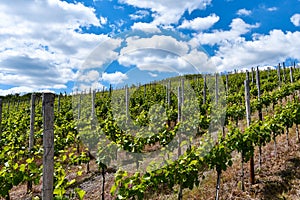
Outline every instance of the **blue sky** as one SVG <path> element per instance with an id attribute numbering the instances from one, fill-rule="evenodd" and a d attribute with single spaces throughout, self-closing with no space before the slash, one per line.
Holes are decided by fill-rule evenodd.
<path id="1" fill-rule="evenodd" d="M 75 89 L 98 88 L 106 87 L 110 84 L 122 86 L 124 84 L 141 83 L 174 75 L 203 72 L 228 71 L 259 66 L 275 66 L 280 62 L 287 61 L 286 65 L 290 65 L 290 61 L 300 61 L 300 0 L 261 1 L 217 0 L 93 0 L 80 1 L 38 0 L 33 1 L 23 0 L 13 1 L 5 0 L 0 2 L 0 95 L 37 91 L 70 92 Z"/>

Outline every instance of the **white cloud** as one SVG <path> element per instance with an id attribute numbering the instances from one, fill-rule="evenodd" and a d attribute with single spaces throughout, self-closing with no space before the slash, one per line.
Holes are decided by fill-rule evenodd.
<path id="1" fill-rule="evenodd" d="M 129 17 L 133 20 L 143 19 L 145 17 L 150 14 L 149 11 L 145 10 L 139 10 L 134 14 L 130 14 Z"/>
<path id="2" fill-rule="evenodd" d="M 126 80 L 128 79 L 127 75 L 122 73 L 118 71 L 114 73 L 110 73 L 104 72 L 102 75 L 102 80 L 108 82 L 112 84 L 118 84 L 122 83 Z"/>
<path id="3" fill-rule="evenodd" d="M 218 67 L 220 71 L 233 69 L 233 67 L 240 68 L 247 67 L 251 67 L 259 65 L 264 66 L 264 65 L 275 64 L 283 61 L 287 58 L 300 59 L 299 53 L 297 53 L 300 48 L 300 32 L 284 32 L 280 30 L 273 30 L 267 35 L 256 35 L 251 41 L 247 41 L 242 37 L 238 42 L 230 43 L 225 43 L 221 45 L 216 55 L 212 59 Z"/>
<path id="4" fill-rule="evenodd" d="M 269 69 L 272 70 L 276 69 L 274 66 L 270 65 L 265 65 L 261 66 L 258 66 L 258 67 L 260 71 L 264 71 Z M 252 67 L 255 69 L 256 69 L 256 66 L 250 66 L 241 68 L 240 67 L 237 71 L 239 74 L 240 72 L 245 73 L 246 71 L 250 71 Z"/>
<path id="5" fill-rule="evenodd" d="M 277 11 L 279 9 L 276 7 L 271 7 L 266 9 L 268 10 L 266 11 L 274 12 L 272 11 Z"/>
<path id="6" fill-rule="evenodd" d="M 41 93 L 45 92 L 50 93 L 55 93 L 54 90 L 48 89 L 41 89 L 36 87 L 34 88 L 32 87 L 21 86 L 17 87 L 13 87 L 9 89 L 6 90 L 0 89 L 0 95 L 4 96 L 6 95 L 18 93 L 19 94 L 23 94 L 37 92 Z"/>
<path id="7" fill-rule="evenodd" d="M 90 84 L 87 84 L 81 83 L 72 88 L 72 91 L 74 91 L 70 94 L 72 94 L 79 92 L 87 92 L 91 90 L 91 91 L 94 90 L 102 90 L 103 88 L 106 89 L 106 87 L 99 82 L 94 82 Z"/>
<path id="8" fill-rule="evenodd" d="M 178 21 L 185 11 L 191 12 L 196 9 L 205 9 L 207 6 L 211 4 L 211 0 L 192 0 L 188 1 L 176 0 L 163 0 L 165 1 L 157 0 L 120 0 L 121 3 L 125 3 L 134 6 L 141 8 L 150 9 L 153 13 L 154 21 L 152 22 L 156 25 L 168 25 L 172 23 L 177 23 Z"/>
<path id="9" fill-rule="evenodd" d="M 5 75 L 6 82 L 2 84 L 10 84 L 20 88 L 31 87 L 37 85 L 51 87 L 59 87 L 64 85 L 74 77 L 74 72 L 79 68 L 86 57 L 95 46 L 101 41 L 106 39 L 107 35 L 99 35 L 82 33 L 82 28 L 88 28 L 92 26 L 100 27 L 107 22 L 104 17 L 97 18 L 94 9 L 85 6 L 81 3 L 68 3 L 64 1 L 55 0 L 41 1 L 32 1 L 20 0 L 16 2 L 6 1 L 0 1 L 0 16 L 1 20 L 0 29 L 0 64 L 6 63 L 6 67 L 1 69 L 1 73 Z M 24 64 L 19 63 L 21 59 L 25 64 L 31 63 L 33 66 L 28 65 L 25 69 Z M 12 78 L 17 75 L 21 81 L 18 83 Z M 28 73 L 33 67 L 38 73 Z M 55 77 L 48 79 L 47 77 L 55 73 Z"/>
<path id="10" fill-rule="evenodd" d="M 114 5 L 113 8 L 117 10 L 124 10 L 125 9 L 124 6 L 118 6 Z"/>
<path id="11" fill-rule="evenodd" d="M 152 77 L 157 77 L 158 75 L 159 74 L 149 72 L 148 74 Z"/>
<path id="12" fill-rule="evenodd" d="M 88 71 L 86 72 L 88 73 L 80 75 L 78 78 L 79 81 L 88 82 L 94 82 L 99 80 L 100 76 L 98 71 L 94 70 L 92 70 Z"/>
<path id="13" fill-rule="evenodd" d="M 216 67 L 211 63 L 207 55 L 200 51 L 194 50 L 189 53 L 180 56 L 172 53 L 160 50 L 148 49 L 142 49 L 144 50 L 139 50 L 120 57 L 119 62 L 125 65 L 136 66 L 139 70 L 144 71 L 155 73 L 160 72 L 172 73 L 181 74 L 192 73 L 211 72 L 216 71 Z"/>
<path id="14" fill-rule="evenodd" d="M 244 8 L 242 9 L 241 9 L 237 11 L 237 15 L 242 16 L 248 16 L 252 14 L 251 10 L 248 10 Z"/>
<path id="15" fill-rule="evenodd" d="M 270 65 L 263 65 L 265 66 L 260 66 L 258 67 L 260 71 L 261 70 L 266 70 L 271 69 L 271 70 L 275 69 L 275 67 Z"/>
<path id="16" fill-rule="evenodd" d="M 175 72 L 178 65 L 178 56 L 173 54 L 170 54 L 170 52 L 164 51 L 160 49 L 138 49 L 136 50 L 128 53 L 124 55 L 121 55 L 118 61 L 121 65 L 128 66 L 135 66 L 139 69 L 143 71 L 149 71 L 153 72 L 157 71 L 162 72 Z"/>
<path id="17" fill-rule="evenodd" d="M 131 27 L 132 30 L 139 30 L 150 33 L 159 33 L 160 31 L 159 27 L 158 29 L 157 26 L 151 23 L 135 22 Z"/>
<path id="18" fill-rule="evenodd" d="M 122 55 L 135 51 L 142 49 L 147 49 L 151 48 L 153 49 L 166 51 L 170 52 L 174 54 L 181 55 L 186 54 L 189 49 L 188 44 L 185 42 L 176 40 L 176 39 L 170 36 L 166 35 L 155 35 L 149 38 L 144 38 L 130 37 L 126 39 L 127 45 L 126 47 L 122 48 L 121 52 L 119 53 Z"/>
<path id="19" fill-rule="evenodd" d="M 208 56 L 208 55 L 201 51 L 197 51 L 196 49 L 193 49 L 191 52 L 183 56 L 182 58 L 186 61 L 193 65 L 194 71 L 197 72 L 201 73 L 206 72 L 216 72 L 217 69 L 215 65 Z"/>
<path id="20" fill-rule="evenodd" d="M 121 51 L 118 61 L 121 65 L 126 66 L 136 66 L 139 70 L 152 72 L 166 72 L 182 74 L 187 73 L 197 73 L 205 71 L 214 71 L 215 68 L 212 66 L 207 55 L 202 52 L 192 48 L 188 42 L 183 41 L 179 41 L 171 36 L 160 35 L 154 35 L 153 37 L 147 38 L 131 37 L 126 39 L 127 45 Z"/>
<path id="21" fill-rule="evenodd" d="M 234 18 L 236 19 L 233 19 L 230 25 L 230 31 L 216 30 L 211 33 L 201 33 L 196 36 L 194 40 L 198 41 L 201 44 L 207 44 L 211 45 L 220 44 L 228 42 L 236 41 L 240 40 L 240 36 L 250 31 L 251 29 L 259 27 L 259 24 L 257 23 L 253 25 L 245 23 L 242 19 L 238 18 Z"/>
<path id="22" fill-rule="evenodd" d="M 300 26 L 300 14 L 294 14 L 290 19 L 291 22 L 296 26 Z"/>
<path id="23" fill-rule="evenodd" d="M 105 67 L 117 58 L 119 54 L 119 53 L 115 50 L 121 46 L 122 39 L 118 38 L 108 38 L 107 36 L 107 39 L 101 43 L 93 50 L 89 56 L 85 58 L 85 61 L 79 69 L 83 71 L 87 69 L 98 68 L 98 69 L 102 68 L 103 69 Z"/>
<path id="24" fill-rule="evenodd" d="M 107 25 L 107 18 L 101 16 L 100 19 L 101 24 L 105 25 L 106 23 Z"/>
<path id="25" fill-rule="evenodd" d="M 45 88 L 52 87 L 58 89 L 58 86 L 64 89 L 64 84 L 70 79 L 74 77 L 72 70 L 67 68 L 59 67 L 46 60 L 35 58 L 31 58 L 27 56 L 9 56 L 9 57 L 0 61 L 1 68 L 0 77 L 0 84 L 3 84 L 17 86 L 38 87 Z"/>
<path id="26" fill-rule="evenodd" d="M 217 22 L 218 22 L 220 18 L 216 14 L 212 14 L 208 16 L 203 18 L 199 17 L 196 18 L 192 20 L 188 21 L 189 20 L 184 20 L 180 26 L 178 28 L 190 29 L 197 30 L 197 31 L 209 29 L 211 27 Z"/>

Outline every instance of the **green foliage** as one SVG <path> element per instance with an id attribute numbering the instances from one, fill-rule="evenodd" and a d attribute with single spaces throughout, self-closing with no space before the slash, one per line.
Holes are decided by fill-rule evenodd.
<path id="1" fill-rule="evenodd" d="M 207 102 L 203 105 L 203 93 L 204 89 L 203 77 L 199 75 L 188 75 L 185 84 L 191 84 L 191 91 L 185 95 L 185 100 L 182 106 L 182 116 L 186 119 L 178 122 L 177 91 L 171 91 L 170 96 L 170 105 L 166 102 L 167 93 L 165 84 L 149 84 L 136 90 L 129 89 L 133 92 L 129 101 L 129 116 L 126 116 L 124 107 L 117 105 L 124 105 L 125 101 L 124 90 L 116 90 L 115 96 L 106 92 L 96 93 L 95 108 L 95 116 L 91 116 L 91 95 L 82 95 L 61 97 L 60 112 L 55 112 L 54 140 L 55 144 L 55 170 L 54 191 L 55 199 L 66 199 L 70 197 L 67 191 L 76 181 L 67 179 L 68 167 L 77 166 L 80 171 L 80 164 L 88 162 L 87 150 L 96 150 L 96 160 L 100 168 L 106 168 L 116 157 L 116 153 L 121 149 L 129 152 L 142 153 L 146 151 L 144 147 L 157 145 L 161 148 L 166 147 L 179 133 L 185 136 L 188 131 L 196 134 L 186 137 L 186 141 L 192 141 L 197 133 L 197 140 L 176 160 L 166 159 L 165 164 L 161 168 L 143 173 L 130 174 L 120 170 L 116 173 L 115 182 L 110 192 L 116 195 L 117 199 L 143 199 L 145 192 L 158 189 L 161 184 L 167 184 L 171 190 L 177 185 L 191 189 L 199 184 L 201 178 L 200 173 L 209 168 L 222 172 L 232 165 L 231 152 L 236 151 L 242 153 L 244 162 L 248 161 L 253 154 L 255 146 L 263 146 L 283 132 L 284 128 L 300 123 L 300 107 L 299 100 L 295 99 L 284 106 L 277 106 L 272 117 L 264 116 L 265 120 L 252 122 L 243 132 L 234 125 L 245 117 L 244 80 L 245 74 L 229 74 L 229 88 L 226 101 L 226 116 L 222 115 L 224 108 L 214 106 L 213 97 L 207 88 Z M 3 109 L 2 132 L 0 139 L 0 193 L 1 197 L 7 197 L 12 187 L 30 181 L 38 184 L 41 177 L 42 169 L 41 161 L 43 153 L 42 142 L 43 134 L 41 104 L 40 95 L 37 95 L 35 122 L 35 143 L 32 150 L 28 152 L 29 124 L 30 120 L 29 95 L 22 97 L 17 95 L 6 97 Z M 251 82 L 251 113 L 276 104 L 300 89 L 299 72 L 295 71 L 293 84 L 284 84 L 277 90 L 276 70 L 271 70 L 269 76 L 266 71 L 261 72 L 261 98 L 257 100 L 257 90 L 255 84 Z M 219 135 L 219 140 L 215 143 L 209 135 L 221 121 L 227 126 L 228 133 L 224 136 Z M 76 187 L 74 191 L 79 199 L 83 199 L 86 192 Z M 172 85 L 179 86 L 179 82 L 173 81 Z M 196 95 L 195 99 L 189 98 L 192 93 Z M 80 111 L 72 108 L 78 107 L 80 102 Z M 177 146 L 183 146 L 188 144 L 182 143 Z M 57 98 L 54 106 L 57 108 Z M 111 143 L 104 143 L 107 139 Z M 7 101 L 12 101 L 9 106 Z M 226 94 L 222 90 L 220 94 Z M 112 106 L 114 102 L 116 106 Z"/>

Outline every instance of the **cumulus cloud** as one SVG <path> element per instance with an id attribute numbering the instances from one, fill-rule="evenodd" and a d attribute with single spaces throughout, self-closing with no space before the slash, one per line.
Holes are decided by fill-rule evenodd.
<path id="1" fill-rule="evenodd" d="M 152 77 L 157 77 L 158 75 L 159 74 L 149 72 L 148 74 Z"/>
<path id="2" fill-rule="evenodd" d="M 118 57 L 119 53 L 115 50 L 121 46 L 122 39 L 120 38 L 107 38 L 107 39 L 98 45 L 85 59 L 84 63 L 80 66 L 80 70 L 83 71 L 89 69 L 96 68 L 100 69 L 101 68 L 103 69 Z"/>
<path id="3" fill-rule="evenodd" d="M 236 19 L 233 19 L 230 25 L 231 30 L 227 31 L 219 30 L 215 30 L 211 33 L 200 33 L 196 36 L 194 40 L 198 41 L 201 44 L 207 44 L 211 45 L 220 44 L 233 41 L 240 40 L 240 36 L 250 31 L 251 29 L 259 27 L 259 24 L 257 23 L 253 25 L 245 23 L 242 19 L 238 18 L 234 18 Z"/>
<path id="4" fill-rule="evenodd" d="M 262 66 L 274 63 L 275 64 L 281 62 L 287 58 L 300 59 L 299 53 L 297 53 L 300 46 L 300 32 L 287 32 L 285 33 L 281 30 L 272 30 L 266 35 L 257 35 L 251 40 L 247 41 L 242 37 L 238 42 L 232 43 L 225 43 L 221 45 L 215 56 L 212 57 L 212 59 L 217 66 L 220 71 L 229 70 L 233 67 L 239 68 L 253 66 L 261 65 Z"/>
<path id="5" fill-rule="evenodd" d="M 159 33 L 160 31 L 160 30 L 157 26 L 152 23 L 136 22 L 131 26 L 132 31 L 133 30 L 140 30 L 144 32 L 153 33 Z"/>
<path id="6" fill-rule="evenodd" d="M 133 20 L 135 20 L 142 19 L 150 14 L 149 11 L 145 10 L 139 10 L 134 13 L 135 14 L 130 14 L 129 17 Z"/>
<path id="7" fill-rule="evenodd" d="M 108 82 L 112 84 L 118 84 L 122 83 L 126 80 L 128 79 L 127 75 L 122 73 L 123 72 L 116 71 L 118 72 L 113 73 L 109 73 L 105 72 L 102 74 L 102 80 Z"/>
<path id="8" fill-rule="evenodd" d="M 105 25 L 106 23 L 107 25 L 107 18 L 101 16 L 100 19 L 101 24 Z"/>
<path id="9" fill-rule="evenodd" d="M 277 11 L 279 9 L 276 7 L 271 7 L 267 8 L 267 11 L 274 12 L 272 11 Z"/>
<path id="10" fill-rule="evenodd" d="M 156 25 L 168 25 L 173 23 L 177 23 L 178 21 L 185 11 L 191 12 L 196 9 L 204 9 L 209 5 L 211 4 L 211 0 L 192 0 L 188 1 L 176 0 L 167 0 L 163 1 L 159 0 L 151 0 L 153 1 L 145 0 L 120 0 L 121 3 L 129 4 L 130 5 L 141 8 L 149 9 L 152 11 L 154 19 L 153 23 Z"/>
<path id="11" fill-rule="evenodd" d="M 135 51 L 141 49 L 155 49 L 167 51 L 172 53 L 175 54 L 181 55 L 186 53 L 189 49 L 187 42 L 179 41 L 173 37 L 166 35 L 153 35 L 152 37 L 146 38 L 130 37 L 126 39 L 126 43 L 127 45 L 121 50 L 120 54 L 123 55 L 127 54 L 129 52 Z"/>
<path id="12" fill-rule="evenodd" d="M 101 41 L 106 39 L 107 35 L 98 35 L 86 33 L 82 33 L 82 28 L 88 28 L 92 26 L 100 27 L 106 23 L 106 19 L 102 17 L 98 18 L 95 14 L 95 9 L 84 6 L 82 3 L 70 3 L 63 1 L 56 0 L 40 1 L 31 1 L 21 0 L 16 2 L 4 1 L 0 1 L 0 16 L 1 20 L 0 29 L 0 62 L 5 64 L 6 67 L 1 70 L 1 74 L 5 74 L 6 80 L 5 84 L 15 85 L 25 89 L 30 86 L 37 85 L 41 87 L 46 84 L 50 87 L 55 86 L 63 86 L 74 77 L 74 73 L 81 65 L 84 59 L 95 46 Z M 12 78 L 17 75 L 22 81 L 18 86 Z M 27 73 L 34 68 L 35 71 L 41 70 L 42 74 L 37 72 Z M 54 70 L 56 78 L 51 79 L 46 78 L 53 75 Z M 28 63 L 33 65 L 26 68 L 21 67 Z M 45 65 L 49 70 L 44 69 Z"/>
<path id="13" fill-rule="evenodd" d="M 126 66 L 136 66 L 139 70 L 152 72 L 162 72 L 183 74 L 186 73 L 195 73 L 213 71 L 215 69 L 212 64 L 209 60 L 208 56 L 203 52 L 196 49 L 189 45 L 188 41 L 181 41 L 173 37 L 164 35 L 154 35 L 154 36 L 147 38 L 131 37 L 126 40 L 127 44 L 121 51 L 118 61 L 121 65 Z"/>
<path id="14" fill-rule="evenodd" d="M 296 26 L 300 26 L 300 14 L 294 14 L 290 19 L 291 22 Z"/>
<path id="15" fill-rule="evenodd" d="M 128 54 L 123 56 L 119 61 L 121 64 L 135 66 L 142 71 L 146 71 L 154 73 L 159 72 L 180 74 L 193 73 L 212 72 L 216 71 L 216 68 L 210 60 L 208 56 L 204 53 L 200 51 L 194 50 L 186 54 L 181 56 L 164 51 L 160 50 L 148 49 L 142 49 L 144 50 L 139 50 Z"/>
<path id="16" fill-rule="evenodd" d="M 154 71 L 165 72 L 177 72 L 178 67 L 183 67 L 183 65 L 179 66 L 178 62 L 180 58 L 178 56 L 171 53 L 170 52 L 159 49 L 138 49 L 132 52 L 128 52 L 127 54 L 120 56 L 119 60 L 118 60 L 121 65 L 128 66 L 135 66 L 139 69 L 143 71 L 149 71 L 156 72 Z"/>
<path id="17" fill-rule="evenodd" d="M 98 71 L 94 70 L 89 70 L 91 71 L 88 71 L 84 74 L 80 75 L 78 78 L 79 81 L 88 82 L 94 82 L 99 80 L 100 76 Z"/>
<path id="18" fill-rule="evenodd" d="M 219 21 L 220 17 L 215 14 L 212 14 L 208 16 L 203 18 L 199 17 L 196 18 L 192 20 L 188 21 L 189 20 L 184 20 L 180 26 L 178 28 L 188 29 L 197 30 L 195 31 L 205 30 L 211 28 L 215 23 Z"/>
<path id="19" fill-rule="evenodd" d="M 244 8 L 242 9 L 241 9 L 237 11 L 237 15 L 242 16 L 248 16 L 252 14 L 251 10 L 248 10 Z"/>
<path id="20" fill-rule="evenodd" d="M 200 73 L 204 73 L 208 72 L 210 73 L 218 71 L 215 65 L 212 61 L 210 57 L 205 53 L 203 51 L 199 51 L 195 49 L 192 50 L 192 51 L 182 57 L 183 59 L 191 64 L 195 70 L 193 71 Z"/>
<path id="21" fill-rule="evenodd" d="M 181 55 L 185 55 L 189 51 L 189 47 L 187 43 L 176 39 L 170 36 L 164 35 L 155 35 L 148 38 L 130 37 L 126 39 L 126 46 L 121 49 L 120 54 L 118 61 L 121 65 L 126 66 L 137 66 L 140 70 L 161 71 L 167 72 L 171 71 L 174 72 L 174 68 L 178 68 L 178 59 Z"/>
<path id="22" fill-rule="evenodd" d="M 73 73 L 71 69 L 62 68 L 58 67 L 51 63 L 51 62 L 35 58 L 34 59 L 27 56 L 10 56 L 0 62 L 1 69 L 0 76 L 0 84 L 3 84 L 17 86 L 23 85 L 29 87 L 34 87 L 34 88 L 38 86 L 42 88 L 51 87 L 59 89 L 58 85 L 62 88 L 65 88 L 65 83 L 71 78 L 73 78 Z"/>

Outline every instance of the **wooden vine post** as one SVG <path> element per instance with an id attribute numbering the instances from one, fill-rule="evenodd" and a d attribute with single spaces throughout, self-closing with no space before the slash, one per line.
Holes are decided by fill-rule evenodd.
<path id="1" fill-rule="evenodd" d="M 246 70 L 246 80 L 249 80 L 249 72 L 250 71 Z"/>
<path id="2" fill-rule="evenodd" d="M 34 145 L 34 131 L 35 115 L 35 99 L 36 95 L 33 93 L 31 96 L 31 101 L 30 118 L 30 127 L 29 144 L 29 151 L 31 151 Z"/>
<path id="3" fill-rule="evenodd" d="M 290 83 L 292 84 L 294 82 L 293 75 L 293 69 L 291 65 L 289 69 Z M 295 91 L 294 91 L 292 96 L 290 98 L 292 102 L 293 98 L 295 98 Z M 296 133 L 299 134 L 298 132 L 297 123 L 296 126 Z"/>
<path id="4" fill-rule="evenodd" d="M 53 193 L 54 171 L 54 94 L 50 93 L 43 93 L 43 127 L 44 131 L 43 136 L 43 145 L 44 149 L 43 162 L 43 178 L 42 195 L 42 199 L 45 200 L 52 200 L 53 198 Z"/>
<path id="5" fill-rule="evenodd" d="M 216 195 L 215 200 L 219 200 L 219 196 L 220 184 L 221 173 L 218 169 L 217 174 L 217 182 L 216 191 Z"/>
<path id="6" fill-rule="evenodd" d="M 18 99 L 17 104 L 17 111 L 19 111 L 20 99 Z"/>
<path id="7" fill-rule="evenodd" d="M 171 104 L 170 100 L 171 102 L 171 95 L 170 97 L 171 93 L 171 80 L 169 80 L 166 87 L 166 100 L 167 108 L 170 109 Z M 172 126 L 171 125 L 171 121 L 168 117 L 167 122 L 168 127 Z"/>
<path id="8" fill-rule="evenodd" d="M 34 131 L 35 115 L 35 97 L 36 97 L 34 93 L 31 96 L 31 101 L 30 118 L 30 126 L 29 143 L 29 147 L 28 149 L 30 153 L 30 157 L 32 156 L 31 153 L 31 151 L 34 145 Z M 32 190 L 32 183 L 33 182 L 29 181 L 27 183 L 27 192 L 31 192 Z"/>
<path id="9" fill-rule="evenodd" d="M 81 116 L 81 104 L 83 92 L 82 91 L 79 95 L 78 102 L 78 107 L 77 105 L 78 109 L 78 114 L 77 118 L 78 122 Z"/>
<path id="10" fill-rule="evenodd" d="M 292 67 L 288 68 L 290 69 L 290 82 L 293 83 L 293 71 Z"/>
<path id="11" fill-rule="evenodd" d="M 285 63 L 283 61 L 283 81 L 285 84 L 286 80 L 286 75 L 285 71 L 286 71 Z"/>
<path id="12" fill-rule="evenodd" d="M 95 119 L 96 121 L 95 114 L 95 90 L 91 90 L 91 88 L 89 93 L 91 96 L 91 131 L 94 132 L 96 131 L 96 123 Z M 90 159 L 87 163 L 87 173 L 91 172 L 90 171 Z M 88 157 L 91 158 L 91 154 L 90 149 L 88 149 L 87 154 Z"/>
<path id="13" fill-rule="evenodd" d="M 171 91 L 171 82 L 169 79 L 167 87 L 167 100 L 168 108 L 170 108 L 171 102 L 170 98 L 172 97 L 170 97 Z"/>
<path id="14" fill-rule="evenodd" d="M 126 113 L 126 124 L 128 122 L 129 114 L 129 92 L 128 85 L 126 85 L 125 88 L 125 99 Z"/>
<path id="15" fill-rule="evenodd" d="M 299 127 L 297 123 L 296 122 L 296 126 L 295 124 L 296 128 L 297 142 L 299 143 L 300 142 L 299 133 Z M 291 65 L 290 68 L 290 82 L 293 83 L 294 82 L 293 75 L 293 69 Z M 294 92 L 292 99 L 293 98 L 295 94 Z M 294 64 L 295 66 L 295 61 Z"/>
<path id="16" fill-rule="evenodd" d="M 61 92 L 58 96 L 58 103 L 57 108 L 59 114 L 60 111 L 60 106 L 61 96 Z"/>
<path id="17" fill-rule="evenodd" d="M 9 116 L 10 110 L 10 101 L 8 101 L 7 105 L 8 103 L 7 109 L 7 113 Z"/>
<path id="18" fill-rule="evenodd" d="M 109 97 L 113 96 L 112 95 L 112 89 L 113 89 L 111 84 L 110 83 L 109 90 Z"/>
<path id="19" fill-rule="evenodd" d="M 260 74 L 259 69 L 257 66 L 256 73 L 256 82 L 258 93 L 258 100 L 260 103 L 261 97 L 260 99 L 261 94 L 260 79 Z M 259 169 L 261 169 L 262 159 L 262 150 L 260 142 L 259 143 Z M 258 116 L 260 121 L 264 120 L 263 119 L 262 110 L 261 106 L 258 110 Z"/>
<path id="20" fill-rule="evenodd" d="M 183 107 L 184 99 L 184 79 L 181 79 L 181 104 Z"/>
<path id="21" fill-rule="evenodd" d="M 219 91 L 218 93 L 219 87 L 218 79 L 218 75 L 216 72 L 215 77 L 215 92 L 216 100 L 215 98 L 216 107 L 218 105 L 219 97 Z"/>
<path id="22" fill-rule="evenodd" d="M 250 101 L 250 93 L 249 80 L 245 80 L 244 82 L 245 88 L 245 97 L 246 111 L 246 115 L 247 127 L 249 127 L 251 122 L 251 118 Z M 250 183 L 253 185 L 255 183 L 254 168 L 254 160 L 253 155 L 250 159 Z"/>
<path id="23" fill-rule="evenodd" d="M 177 119 L 178 123 L 180 122 L 182 118 L 181 113 L 181 89 L 179 85 L 178 88 L 178 117 Z M 180 146 L 182 141 L 180 140 L 182 140 L 181 135 L 181 134 L 179 131 L 178 138 L 178 158 L 180 157 L 181 153 L 181 148 Z M 183 191 L 182 187 L 182 184 L 180 184 L 180 186 L 178 194 L 178 200 L 182 200 L 182 189 Z"/>
<path id="24" fill-rule="evenodd" d="M 92 99 L 91 112 L 92 126 L 94 126 L 95 114 L 95 94 L 96 96 L 95 91 L 94 89 L 91 93 L 92 96 L 91 97 Z"/>
<path id="25" fill-rule="evenodd" d="M 226 88 L 226 96 L 228 96 L 228 89 L 229 91 L 228 82 L 228 74 L 226 74 L 226 86 L 225 84 Z"/>
<path id="26" fill-rule="evenodd" d="M 252 66 L 251 71 L 252 76 L 251 77 L 252 83 L 254 83 L 254 68 Z"/>
<path id="27" fill-rule="evenodd" d="M 43 97 L 38 97 L 37 100 L 37 104 L 39 104 L 42 98 Z"/>
<path id="28" fill-rule="evenodd" d="M 219 99 L 219 86 L 218 79 L 218 75 L 216 72 L 215 77 L 215 94 L 216 98 L 215 101 L 216 107 L 218 107 Z M 218 169 L 218 165 L 216 168 L 217 168 L 217 178 L 216 195 L 215 200 L 218 200 L 219 198 L 220 182 L 221 174 L 221 170 Z M 222 135 L 224 139 L 225 136 L 225 129 L 223 124 L 222 126 Z"/>
<path id="29" fill-rule="evenodd" d="M 103 86 L 102 89 L 102 96 L 104 96 L 105 88 L 105 86 Z"/>
<path id="30" fill-rule="evenodd" d="M 165 98 L 166 96 L 165 101 L 166 105 L 168 106 L 168 84 L 166 84 L 165 87 L 165 96 L 166 94 Z M 146 90 L 145 88 L 144 90 Z"/>
<path id="31" fill-rule="evenodd" d="M 203 93 L 203 103 L 205 106 L 206 102 L 206 92 L 207 84 L 206 79 L 206 75 L 204 75 L 204 80 Z"/>
<path id="32" fill-rule="evenodd" d="M 280 64 L 279 62 L 277 69 L 278 79 L 279 87 L 281 84 L 281 78 L 280 75 L 281 77 L 280 72 L 280 67 L 281 69 Z"/>
<path id="33" fill-rule="evenodd" d="M 95 90 L 91 90 L 91 87 L 89 93 L 91 96 L 91 130 L 92 132 L 96 131 L 96 123 L 95 119 L 96 121 L 95 114 L 95 97 L 96 93 L 95 93 L 96 91 Z M 88 173 L 90 173 L 90 161 L 89 159 L 86 166 L 87 172 Z M 90 151 L 90 148 L 89 150 L 88 148 L 87 155 L 90 159 L 92 156 L 92 155 Z"/>
<path id="34" fill-rule="evenodd" d="M 181 89 L 179 85 L 178 87 L 178 99 L 177 97 L 178 101 L 178 111 L 177 122 L 179 123 L 181 121 L 182 117 L 181 108 L 182 110 L 181 103 Z M 178 144 L 178 159 L 181 154 L 181 149 L 180 145 L 181 141 L 181 133 L 179 133 L 178 142 L 179 146 Z"/>
<path id="35" fill-rule="evenodd" d="M 216 167 L 217 171 L 217 178 L 216 195 L 215 200 L 218 200 L 219 198 L 220 182 L 221 175 L 221 171 L 219 167 L 218 166 Z M 216 107 L 218 107 L 219 99 L 219 93 L 218 76 L 216 72 L 215 77 L 215 93 L 216 97 L 215 104 L 216 102 Z M 223 124 L 222 126 L 222 135 L 224 139 L 225 137 L 225 128 Z"/>

